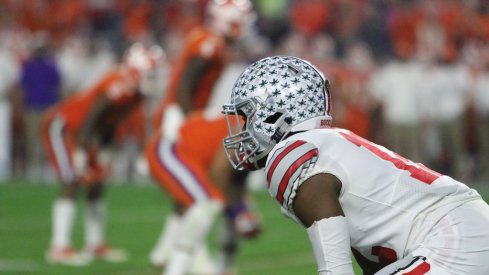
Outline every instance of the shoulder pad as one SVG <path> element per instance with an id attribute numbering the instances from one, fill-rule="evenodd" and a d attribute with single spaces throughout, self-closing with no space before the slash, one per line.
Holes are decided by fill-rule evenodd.
<path id="1" fill-rule="evenodd" d="M 306 174 L 315 164 L 317 160 L 319 151 L 315 145 L 302 140 L 288 141 L 284 146 L 274 151 L 268 161 L 265 170 L 267 178 L 268 188 L 271 195 L 282 205 L 287 208 L 290 196 L 294 194 Z"/>

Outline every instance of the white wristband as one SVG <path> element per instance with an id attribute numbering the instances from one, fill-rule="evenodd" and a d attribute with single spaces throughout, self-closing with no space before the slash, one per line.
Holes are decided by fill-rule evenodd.
<path id="1" fill-rule="evenodd" d="M 351 258 L 350 237 L 348 232 L 348 228 L 346 218 L 342 216 L 337 216 L 314 222 L 307 230 L 311 242 L 318 267 L 318 271 L 320 275 L 345 274 L 354 275 Z"/>

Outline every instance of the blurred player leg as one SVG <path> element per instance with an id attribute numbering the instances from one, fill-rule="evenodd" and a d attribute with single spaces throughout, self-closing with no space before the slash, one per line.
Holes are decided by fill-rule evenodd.
<path id="1" fill-rule="evenodd" d="M 239 246 L 239 237 L 235 229 L 233 220 L 225 219 L 221 225 L 219 237 L 219 248 L 217 260 L 217 274 L 221 274 L 228 275 L 237 274 L 236 265 L 236 254 L 238 250 Z"/>
<path id="2" fill-rule="evenodd" d="M 209 232 L 213 224 L 216 217 L 221 211 L 223 207 L 222 204 L 216 201 L 206 201 L 204 202 L 199 202 L 191 206 L 182 218 L 182 223 L 175 242 L 175 251 L 173 252 L 168 265 L 163 274 L 168 275 L 180 275 L 187 274 L 191 262 L 197 247 L 202 242 Z"/>
<path id="3" fill-rule="evenodd" d="M 165 221 L 163 229 L 155 245 L 150 254 L 150 260 L 151 264 L 155 266 L 162 267 L 166 265 L 169 259 L 170 254 L 173 250 L 174 241 L 180 228 L 181 220 L 181 216 L 175 213 L 170 213 L 167 217 Z"/>
<path id="4" fill-rule="evenodd" d="M 78 187 L 75 181 L 70 152 L 70 137 L 63 132 L 65 122 L 61 119 L 48 114 L 43 121 L 41 129 L 41 134 L 42 142 L 50 161 L 60 180 L 61 184 L 61 195 L 53 202 L 52 211 L 52 234 L 50 247 L 46 255 L 46 260 L 50 263 L 55 263 L 71 265 L 84 265 L 88 263 L 88 259 L 73 249 L 71 242 L 71 236 L 76 212 L 75 197 Z"/>
<path id="5" fill-rule="evenodd" d="M 51 245 L 49 250 L 46 255 L 46 260 L 52 264 L 62 264 L 80 266 L 88 264 L 88 259 L 72 248 L 71 240 L 71 236 L 75 215 L 76 214 L 75 203 L 73 199 L 63 198 L 57 198 L 53 204 L 52 213 L 52 230 Z"/>
<path id="6" fill-rule="evenodd" d="M 87 198 L 85 206 L 85 254 L 91 259 L 100 259 L 109 262 L 121 262 L 126 261 L 128 257 L 126 252 L 124 250 L 113 248 L 107 245 L 105 238 L 106 208 L 106 206 L 102 198 L 103 189 L 103 185 L 99 183 L 93 183 L 88 188 Z"/>

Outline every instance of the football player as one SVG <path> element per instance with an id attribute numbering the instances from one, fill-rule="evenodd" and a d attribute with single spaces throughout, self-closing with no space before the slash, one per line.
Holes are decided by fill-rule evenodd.
<path id="1" fill-rule="evenodd" d="M 180 54 L 175 63 L 165 95 L 156 113 L 155 118 L 157 131 L 147 146 L 146 154 L 150 165 L 150 169 L 154 179 L 169 192 L 176 205 L 174 213 L 170 214 L 167 218 L 159 240 L 150 254 L 151 264 L 158 266 L 166 266 L 167 274 L 183 274 L 188 266 L 187 259 L 180 261 L 179 258 L 191 258 L 192 254 L 184 256 L 204 244 L 190 243 L 196 241 L 201 242 L 215 217 L 224 207 L 239 208 L 238 211 L 230 210 L 237 219 L 246 215 L 237 215 L 242 212 L 247 213 L 244 201 L 240 205 L 223 205 L 224 197 L 215 185 L 229 181 L 229 179 L 224 173 L 219 179 L 209 179 L 213 173 L 213 169 L 226 169 L 227 163 L 217 163 L 209 169 L 212 158 L 218 158 L 213 150 L 209 151 L 210 146 L 197 138 L 216 132 L 211 140 L 217 140 L 219 129 L 204 129 L 201 124 L 191 123 L 196 138 L 191 146 L 198 153 L 188 154 L 194 158 L 202 149 L 207 152 L 207 161 L 201 162 L 198 157 L 194 160 L 181 157 L 172 148 L 177 144 L 190 144 L 182 134 L 180 127 L 185 124 L 188 114 L 206 108 L 215 84 L 229 61 L 233 46 L 246 31 L 254 17 L 250 0 L 211 0 L 207 6 L 207 20 L 205 25 L 190 31 Z M 182 249 L 181 253 L 168 253 L 177 251 L 173 244 L 177 233 L 190 230 L 197 235 L 186 240 L 189 244 L 175 246 Z M 255 222 L 251 222 L 250 232 L 256 231 Z M 196 170 L 201 170 L 201 174 L 195 174 Z M 182 250 L 190 245 L 192 249 Z M 170 175 L 182 175 L 182 177 L 175 177 Z M 180 241 L 185 241 L 183 236 Z"/>
<path id="2" fill-rule="evenodd" d="M 230 135 L 223 140 L 229 160 L 237 170 L 265 169 L 269 193 L 280 205 L 283 212 L 306 230 L 312 245 L 318 268 L 318 274 L 354 274 L 351 263 L 351 252 L 355 256 L 365 274 L 458 274 L 489 274 L 489 207 L 475 190 L 458 181 L 429 169 L 421 163 L 415 163 L 348 130 L 332 127 L 330 88 L 328 81 L 312 64 L 298 58 L 285 56 L 275 56 L 260 60 L 248 67 L 235 82 L 229 103 L 223 106 L 223 111 L 230 121 L 235 121 L 235 127 L 230 123 Z"/>
<path id="3" fill-rule="evenodd" d="M 94 257 L 115 262 L 126 260 L 126 253 L 119 249 L 115 249 L 106 245 L 104 236 L 105 218 L 105 206 L 103 200 L 103 183 L 109 172 L 107 155 L 103 149 L 111 142 L 113 133 L 122 120 L 142 103 L 143 93 L 139 88 L 140 84 L 147 75 L 158 63 L 162 57 L 162 50 L 158 47 L 147 47 L 140 44 L 134 44 L 127 51 L 121 64 L 102 78 L 90 89 L 76 93 L 48 111 L 42 121 L 42 141 L 52 165 L 61 184 L 61 192 L 52 205 L 52 234 L 50 248 L 46 255 L 47 262 L 74 265 L 85 265 Z M 71 236 L 76 208 L 75 196 L 80 187 L 84 187 L 86 191 L 85 228 L 85 248 L 83 253 L 79 253 L 72 247 Z"/>
<path id="4" fill-rule="evenodd" d="M 204 111 L 196 111 L 191 113 L 180 128 L 178 141 L 173 141 L 162 134 L 152 139 L 147 146 L 146 153 L 150 171 L 153 176 L 160 185 L 181 207 L 182 211 L 178 214 L 171 214 L 167 219 L 166 229 L 160 238 L 151 255 L 151 262 L 157 266 L 163 266 L 167 269 L 165 274 L 185 274 L 192 270 L 192 274 L 219 274 L 234 269 L 234 258 L 238 243 L 238 236 L 247 237 L 255 237 L 260 231 L 260 224 L 255 216 L 250 210 L 245 200 L 244 173 L 236 173 L 229 164 L 221 143 L 227 132 L 227 125 L 225 117 L 214 109 L 208 109 Z M 226 238 L 221 240 L 222 251 L 221 268 L 204 262 L 208 257 L 205 244 L 205 239 L 218 214 L 224 214 L 225 222 L 224 234 Z M 191 261 L 201 261 L 197 263 Z M 219 273 L 216 268 L 220 269 Z"/>

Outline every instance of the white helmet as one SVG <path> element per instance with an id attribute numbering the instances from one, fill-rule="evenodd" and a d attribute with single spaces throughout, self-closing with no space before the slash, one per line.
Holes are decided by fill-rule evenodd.
<path id="1" fill-rule="evenodd" d="M 209 16 L 209 24 L 212 29 L 222 35 L 234 38 L 238 38 L 244 34 L 255 18 L 252 8 L 252 3 L 248 0 L 212 0 L 208 3 L 207 12 Z"/>
<path id="2" fill-rule="evenodd" d="M 224 146 L 230 162 L 237 170 L 252 170 L 262 168 L 268 154 L 275 145 L 291 133 L 313 129 L 330 127 L 332 119 L 330 115 L 330 106 L 329 83 L 320 71 L 308 62 L 295 57 L 285 56 L 275 56 L 262 59 L 249 66 L 239 77 L 233 87 L 229 104 L 223 105 L 223 112 L 228 119 L 229 136 L 224 139 Z"/>
<path id="3" fill-rule="evenodd" d="M 163 60 L 165 56 L 164 52 L 162 48 L 156 45 L 150 46 L 146 46 L 138 42 L 133 44 L 128 48 L 124 54 L 124 63 L 128 66 L 136 70 L 143 76 L 150 71 L 156 67 Z"/>

